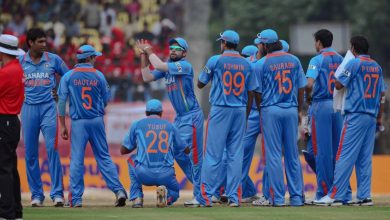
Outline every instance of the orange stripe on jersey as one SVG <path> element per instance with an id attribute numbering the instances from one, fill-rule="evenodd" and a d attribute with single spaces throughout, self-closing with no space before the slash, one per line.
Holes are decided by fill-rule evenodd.
<path id="1" fill-rule="evenodd" d="M 312 119 L 311 127 L 312 131 L 312 141 L 314 156 L 318 155 L 317 154 L 317 139 L 315 122 L 315 118 L 314 117 L 310 118 Z"/>
<path id="2" fill-rule="evenodd" d="M 128 160 L 127 160 L 132 167 L 135 167 L 135 164 L 133 160 L 129 157 Z"/>
<path id="3" fill-rule="evenodd" d="M 323 190 L 324 194 L 327 195 L 328 193 L 328 189 L 326 184 L 325 181 L 322 181 L 321 183 Z"/>
<path id="4" fill-rule="evenodd" d="M 330 196 L 333 200 L 337 192 L 337 188 L 338 187 L 334 186 L 332 192 Z"/>
<path id="5" fill-rule="evenodd" d="M 192 147 L 193 153 L 193 160 L 195 165 L 197 165 L 199 161 L 198 154 L 197 137 L 196 127 L 193 124 L 192 128 L 193 127 Z"/>
<path id="6" fill-rule="evenodd" d="M 80 68 L 76 68 L 75 67 L 74 72 L 96 72 L 96 69 L 87 67 L 82 68 L 84 67 L 78 67 Z"/>
<path id="7" fill-rule="evenodd" d="M 337 54 L 334 52 L 325 52 L 321 54 L 324 56 L 332 56 Z"/>
<path id="8" fill-rule="evenodd" d="M 374 60 L 370 59 L 372 58 L 364 57 L 359 57 L 359 58 L 361 61 L 374 62 Z"/>
<path id="9" fill-rule="evenodd" d="M 201 192 L 202 196 L 205 201 L 207 206 L 211 205 L 210 204 L 210 201 L 206 194 L 205 190 L 205 186 L 203 183 L 201 187 Z"/>
<path id="10" fill-rule="evenodd" d="M 235 53 L 234 53 L 223 53 L 221 56 L 236 57 L 244 58 L 240 55 Z"/>
<path id="11" fill-rule="evenodd" d="M 338 161 L 340 156 L 343 144 L 346 131 L 347 127 L 347 123 L 345 122 L 341 137 L 340 142 L 336 156 L 336 161 Z"/>
<path id="12" fill-rule="evenodd" d="M 240 184 L 237 190 L 238 198 L 239 203 L 241 203 L 242 199 L 242 188 L 241 184 Z"/>

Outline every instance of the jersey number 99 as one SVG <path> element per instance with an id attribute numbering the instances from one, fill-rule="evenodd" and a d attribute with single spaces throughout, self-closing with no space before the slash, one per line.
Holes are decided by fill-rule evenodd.
<path id="1" fill-rule="evenodd" d="M 239 96 L 242 93 L 245 86 L 245 78 L 242 72 L 236 72 L 233 77 L 233 74 L 229 71 L 225 71 L 227 72 L 224 72 L 222 77 L 224 86 L 224 94 L 226 95 L 230 95 L 232 91 L 235 96 Z"/>

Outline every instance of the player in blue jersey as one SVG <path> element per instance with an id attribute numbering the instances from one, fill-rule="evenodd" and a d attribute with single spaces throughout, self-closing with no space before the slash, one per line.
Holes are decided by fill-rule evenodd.
<path id="1" fill-rule="evenodd" d="M 51 181 L 51 188 L 50 197 L 57 207 L 63 206 L 64 202 L 62 169 L 59 154 L 57 150 L 57 115 L 55 98 L 57 93 L 55 92 L 56 82 L 55 73 L 61 76 L 69 70 L 62 59 L 58 56 L 52 53 L 46 52 L 46 33 L 41 29 L 37 28 L 33 28 L 27 31 L 27 44 L 30 50 L 24 55 L 19 57 L 19 61 L 23 67 L 25 79 L 25 99 L 21 113 L 23 136 L 26 149 L 25 154 L 27 179 L 31 194 L 31 205 L 34 207 L 42 206 L 45 197 L 43 192 L 39 162 L 38 148 L 39 146 L 39 133 L 42 132 L 44 138 L 49 164 L 49 170 Z"/>
<path id="2" fill-rule="evenodd" d="M 254 62 L 256 59 L 256 55 L 258 51 L 258 48 L 256 46 L 252 45 L 247 45 L 249 46 L 246 46 L 242 49 L 241 54 L 244 58 L 247 58 L 250 62 Z"/>
<path id="3" fill-rule="evenodd" d="M 253 77 L 251 64 L 236 51 L 239 41 L 239 34 L 232 30 L 227 30 L 222 33 L 218 39 L 220 42 L 222 54 L 213 56 L 208 61 L 206 65 L 200 73 L 198 81 L 198 87 L 202 88 L 211 81 L 210 101 L 211 107 L 206 134 L 206 140 L 205 153 L 202 170 L 201 187 L 202 195 L 197 197 L 203 206 L 212 206 L 212 196 L 217 190 L 219 186 L 215 181 L 220 179 L 222 170 L 221 168 L 224 151 L 226 150 L 227 172 L 226 195 L 228 197 L 230 206 L 235 207 L 239 206 L 241 201 L 241 178 L 243 158 L 243 150 L 242 139 L 245 129 L 245 120 L 248 91 L 252 91 L 257 87 L 256 82 Z"/>
<path id="4" fill-rule="evenodd" d="M 194 189 L 193 193 L 194 197 L 192 200 L 185 202 L 185 206 L 198 206 L 200 205 L 196 198 L 200 193 L 200 187 L 201 169 L 203 157 L 203 126 L 204 118 L 203 113 L 199 105 L 194 92 L 193 79 L 194 74 L 192 66 L 185 58 L 189 48 L 187 42 L 182 38 L 179 37 L 169 40 L 170 50 L 170 57 L 168 62 L 163 62 L 153 51 L 150 45 L 143 40 L 139 41 L 137 46 L 143 54 L 141 56 L 142 75 L 145 82 L 149 82 L 155 80 L 164 79 L 167 89 L 169 98 L 176 113 L 176 117 L 174 123 L 175 127 L 180 131 L 181 137 L 185 142 L 187 146 L 191 146 L 191 154 L 187 155 L 180 151 L 175 151 L 175 158 L 188 179 L 193 183 Z M 150 72 L 148 63 L 152 64 L 155 70 Z"/>
<path id="5" fill-rule="evenodd" d="M 351 50 L 356 58 L 348 62 L 343 72 L 336 80 L 335 86 L 338 90 L 345 88 L 346 95 L 344 107 L 344 122 L 339 145 L 335 160 L 336 160 L 333 183 L 327 195 L 314 203 L 320 205 L 342 205 L 342 202 L 348 192 L 349 180 L 355 165 L 357 181 L 357 201 L 353 204 L 358 205 L 370 206 L 373 205 L 371 194 L 372 156 L 374 145 L 376 127 L 381 125 L 382 121 L 385 88 L 383 79 L 382 70 L 378 63 L 372 59 L 368 54 L 369 45 L 367 39 L 361 36 L 351 37 Z"/>
<path id="6" fill-rule="evenodd" d="M 126 198 L 125 190 L 119 180 L 117 169 L 110 156 L 107 143 L 103 116 L 105 112 L 104 110 L 110 98 L 109 86 L 103 74 L 93 67 L 96 57 L 102 54 L 96 51 L 91 45 L 82 45 L 77 52 L 77 58 L 78 62 L 73 69 L 67 72 L 61 79 L 58 91 L 59 98 L 58 109 L 61 128 L 61 137 L 66 140 L 69 138 L 67 127 L 65 123 L 65 110 L 66 100 L 69 99 L 69 113 L 71 120 L 71 133 L 70 178 L 69 201 L 71 207 L 82 207 L 82 197 L 84 190 L 84 182 L 83 178 L 84 172 L 84 159 L 85 149 L 88 142 L 90 143 L 99 169 L 109 189 L 115 193 L 116 197 L 115 206 L 125 206 Z"/>
<path id="7" fill-rule="evenodd" d="M 130 128 L 123 141 L 121 149 L 121 154 L 127 154 L 137 149 L 137 153 L 130 156 L 128 160 L 129 173 L 131 181 L 130 192 L 130 199 L 133 203 L 132 208 L 143 208 L 143 196 L 142 185 L 153 186 L 158 186 L 157 191 L 157 207 L 164 207 L 167 205 L 172 205 L 179 197 L 179 185 L 176 179 L 174 167 L 174 151 L 180 151 L 186 154 L 190 153 L 190 149 L 184 143 L 178 130 L 168 121 L 161 119 L 162 112 L 162 106 L 160 101 L 153 99 L 146 103 L 146 118 L 133 123 Z"/>
<path id="8" fill-rule="evenodd" d="M 259 86 L 256 91 L 256 96 L 261 96 L 261 123 L 265 149 L 266 161 L 266 173 L 271 174 L 267 176 L 267 181 L 269 185 L 269 204 L 276 206 L 285 206 L 284 198 L 285 194 L 282 160 L 282 152 L 284 152 L 286 176 L 290 197 L 290 205 L 295 206 L 302 206 L 304 201 L 302 168 L 300 164 L 297 145 L 298 123 L 300 118 L 302 102 L 303 102 L 304 88 L 307 83 L 302 67 L 298 58 L 288 53 L 282 51 L 282 45 L 278 38 L 277 34 L 274 30 L 268 29 L 261 32 L 258 36 L 260 42 L 266 50 L 267 55 L 254 64 L 254 72 L 257 78 Z"/>
<path id="9" fill-rule="evenodd" d="M 310 136 L 311 143 L 308 145 L 312 147 L 316 165 L 317 189 L 315 201 L 327 195 L 332 183 L 333 179 L 335 157 L 339 143 L 342 124 L 341 112 L 334 112 L 333 107 L 333 94 L 335 79 L 334 73 L 343 60 L 342 56 L 337 53 L 332 47 L 333 35 L 329 30 L 322 29 L 314 33 L 315 45 L 316 50 L 319 54 L 311 59 L 306 75 L 308 82 L 306 89 L 306 98 L 309 105 L 310 103 L 311 138 Z M 351 193 L 348 198 L 345 198 L 346 201 L 351 200 Z"/>

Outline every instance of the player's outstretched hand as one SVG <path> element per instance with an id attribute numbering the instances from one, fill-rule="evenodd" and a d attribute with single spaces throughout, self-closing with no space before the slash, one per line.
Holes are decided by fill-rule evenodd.
<path id="1" fill-rule="evenodd" d="M 139 39 L 141 40 L 137 40 L 136 45 L 136 46 L 141 53 L 145 53 L 145 50 L 151 48 L 152 48 L 150 44 L 145 40 L 143 39 Z"/>
<path id="2" fill-rule="evenodd" d="M 61 136 L 64 140 L 68 140 L 69 137 L 67 128 L 66 127 L 62 127 L 61 130 Z"/>
<path id="3" fill-rule="evenodd" d="M 58 96 L 56 88 L 53 88 L 51 91 L 51 93 L 56 103 L 57 101 L 58 103 Z"/>

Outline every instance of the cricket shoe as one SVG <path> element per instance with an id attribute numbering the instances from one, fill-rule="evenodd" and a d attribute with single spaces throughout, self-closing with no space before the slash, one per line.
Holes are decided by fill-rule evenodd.
<path id="1" fill-rule="evenodd" d="M 63 198 L 61 197 L 56 197 L 55 199 L 54 197 L 53 203 L 54 201 L 54 206 L 57 207 L 64 207 L 64 203 L 65 203 Z"/>
<path id="2" fill-rule="evenodd" d="M 33 199 L 31 202 L 31 206 L 34 207 L 43 207 L 43 201 L 42 201 L 38 199 Z"/>
<path id="3" fill-rule="evenodd" d="M 327 195 L 318 200 L 314 200 L 314 202 L 313 203 L 318 206 L 342 206 L 343 204 L 343 202 L 339 200 L 336 200 L 331 198 Z"/>
<path id="4" fill-rule="evenodd" d="M 143 198 L 140 198 L 138 197 L 132 201 L 133 205 L 132 203 L 132 208 L 143 208 Z"/>
<path id="5" fill-rule="evenodd" d="M 122 207 L 126 205 L 127 196 L 126 193 L 121 190 L 116 193 L 116 198 L 115 207 Z"/>
<path id="6" fill-rule="evenodd" d="M 270 201 L 263 196 L 260 197 L 260 198 L 252 202 L 252 205 L 255 206 L 269 206 L 271 205 Z"/>
<path id="7" fill-rule="evenodd" d="M 232 207 L 240 207 L 240 205 L 234 202 L 229 202 L 229 205 L 227 206 Z"/>
<path id="8" fill-rule="evenodd" d="M 156 205 L 158 208 L 162 208 L 167 206 L 167 188 L 164 186 L 158 186 L 156 191 L 157 197 L 157 201 Z"/>
<path id="9" fill-rule="evenodd" d="M 374 204 L 371 198 L 365 198 L 367 199 L 353 201 L 348 203 L 348 205 L 359 206 L 373 206 Z"/>
<path id="10" fill-rule="evenodd" d="M 191 199 L 193 200 L 188 201 L 187 200 L 184 204 L 185 207 L 199 207 L 200 205 L 200 204 L 197 200 L 196 198 Z"/>
<path id="11" fill-rule="evenodd" d="M 244 198 L 242 198 L 241 203 L 251 203 L 261 198 L 259 197 L 255 195 L 255 196 Z"/>

